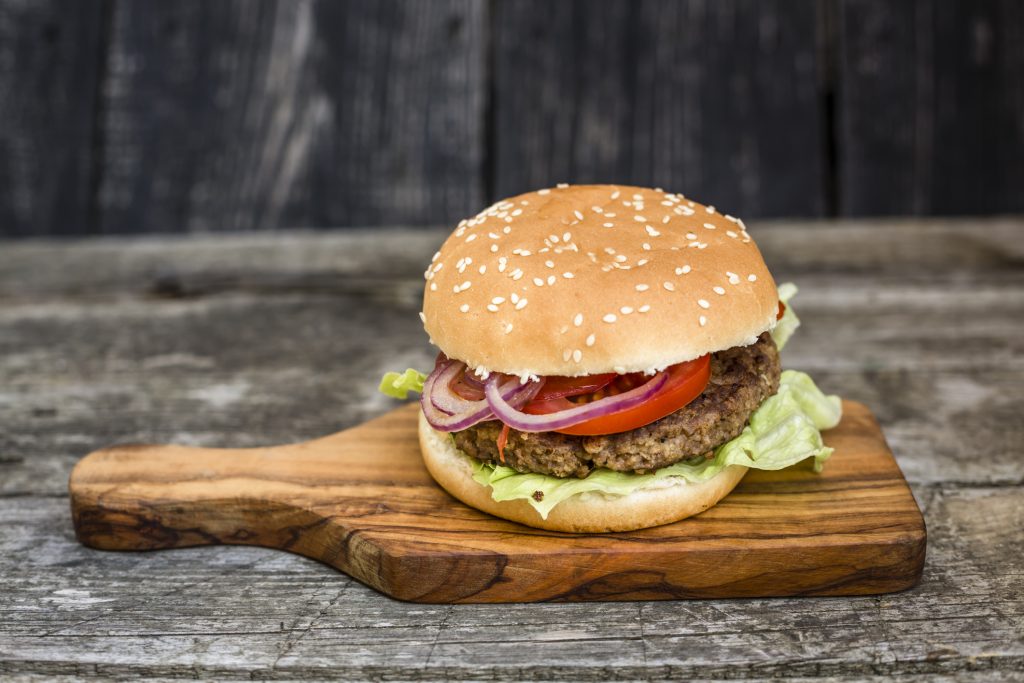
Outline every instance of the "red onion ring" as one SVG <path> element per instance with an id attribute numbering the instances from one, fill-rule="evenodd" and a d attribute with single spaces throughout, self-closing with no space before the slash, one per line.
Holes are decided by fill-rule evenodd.
<path id="1" fill-rule="evenodd" d="M 440 431 L 449 432 L 460 431 L 480 422 L 494 418 L 493 412 L 487 400 L 471 401 L 459 397 L 450 390 L 449 384 L 466 366 L 458 361 L 440 361 L 426 381 L 421 398 L 421 406 L 425 416 L 432 427 Z M 537 381 L 522 385 L 517 378 L 495 373 L 491 375 L 496 381 L 504 379 L 496 390 L 499 396 L 510 405 L 520 407 L 532 399 L 544 383 Z"/>
<path id="2" fill-rule="evenodd" d="M 537 432 L 550 431 L 575 425 L 596 418 L 620 412 L 633 407 L 649 399 L 663 387 L 668 378 L 667 372 L 659 372 L 646 383 L 629 391 L 555 413 L 535 415 L 524 413 L 504 399 L 498 383 L 498 378 L 492 375 L 485 384 L 485 395 L 491 409 L 498 419 L 513 428 L 523 432 Z"/>

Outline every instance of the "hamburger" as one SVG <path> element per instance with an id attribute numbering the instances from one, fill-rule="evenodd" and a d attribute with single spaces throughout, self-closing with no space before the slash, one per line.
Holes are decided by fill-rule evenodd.
<path id="1" fill-rule="evenodd" d="M 819 432 L 839 422 L 839 398 L 824 396 L 805 374 L 780 369 L 779 350 L 799 322 L 785 301 L 796 291 L 792 286 L 777 287 L 743 221 L 680 195 L 647 188 L 602 185 L 560 186 L 505 199 L 460 222 L 427 267 L 421 320 L 439 354 L 431 372 L 386 375 L 381 389 L 400 397 L 409 389 L 421 390 L 420 439 L 423 462 L 437 483 L 462 502 L 496 516 L 544 529 L 575 532 L 625 531 L 673 522 L 709 509 L 730 492 L 750 468 L 779 469 L 813 457 L 816 468 L 831 454 Z"/>

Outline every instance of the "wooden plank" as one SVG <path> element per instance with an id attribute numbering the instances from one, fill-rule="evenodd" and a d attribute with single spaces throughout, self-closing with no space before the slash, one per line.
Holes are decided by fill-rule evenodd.
<path id="1" fill-rule="evenodd" d="M 757 2 L 627 2 L 618 0 L 558 2 L 511 0 L 495 4 L 494 116 L 496 155 L 493 164 L 495 195 L 504 196 L 561 182 L 615 182 L 664 187 L 725 208 L 734 215 L 820 215 L 825 211 L 824 150 L 815 43 L 818 7 L 813 3 Z"/>
<path id="2" fill-rule="evenodd" d="M 416 605 L 392 601 L 322 565 L 296 556 L 254 548 L 193 549 L 164 553 L 103 553 L 74 543 L 65 499 L 0 500 L 0 584 L 0 674 L 147 676 L 322 678 L 478 679 L 735 678 L 809 677 L 818 680 L 858 680 L 880 675 L 911 674 L 969 680 L 972 672 L 983 673 L 982 680 L 1011 680 L 1024 664 L 1024 644 L 1019 633 L 1019 593 L 1024 497 L 1019 487 L 963 489 L 941 485 L 931 492 L 925 518 L 929 527 L 929 554 L 922 583 L 912 591 L 888 597 L 629 603 L 526 605 Z"/>
<path id="3" fill-rule="evenodd" d="M 101 0 L 86 0 L 69 4 L 51 0 L 24 2 L 0 0 L 0 185 L 0 236 L 45 235 L 88 232 L 92 224 L 93 167 L 98 164 L 94 148 L 104 15 Z"/>
<path id="4" fill-rule="evenodd" d="M 366 3 L 241 1 L 211 3 L 195 0 L 154 5 L 125 0 L 116 4 L 105 106 L 105 171 L 99 197 L 102 232 L 198 231 L 327 225 L 349 226 L 400 223 L 453 222 L 481 206 L 484 5 L 466 0 L 446 0 L 429 4 L 408 0 Z"/>
<path id="5" fill-rule="evenodd" d="M 904 590 L 918 582 L 924 562 L 925 534 L 922 517 L 870 411 L 861 404 L 845 402 L 843 421 L 825 435 L 835 452 L 820 475 L 807 468 L 750 472 L 731 494 L 699 517 L 645 529 L 611 527 L 630 533 L 578 535 L 540 531 L 490 516 L 455 500 L 436 484 L 424 465 L 417 436 L 421 410 L 414 402 L 368 423 L 313 441 L 260 449 L 238 450 L 136 445 L 114 446 L 89 454 L 74 467 L 69 485 L 76 536 L 86 546 L 111 550 L 145 550 L 228 544 L 258 545 L 304 554 L 334 567 L 394 598 L 427 603 L 486 603 L 878 594 Z M 560 513 L 557 506 L 546 520 L 520 502 L 482 509 L 547 530 Z M 670 522 L 702 511 L 669 517 Z"/>
<path id="6" fill-rule="evenodd" d="M 1020 123 L 1024 116 L 1024 6 L 1012 0 L 959 1 L 925 0 L 909 3 L 892 3 L 881 0 L 842 0 L 839 4 L 839 95 L 838 124 L 840 211 L 842 215 L 898 214 L 956 214 L 1019 212 L 1024 208 L 1024 128 Z"/>

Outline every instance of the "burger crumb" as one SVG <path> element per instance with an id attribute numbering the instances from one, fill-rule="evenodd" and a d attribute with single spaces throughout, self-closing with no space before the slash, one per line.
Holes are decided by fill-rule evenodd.
<path id="1" fill-rule="evenodd" d="M 543 491 L 537 490 L 532 494 L 532 497 L 535 501 L 540 502 L 544 499 L 544 495 Z"/>

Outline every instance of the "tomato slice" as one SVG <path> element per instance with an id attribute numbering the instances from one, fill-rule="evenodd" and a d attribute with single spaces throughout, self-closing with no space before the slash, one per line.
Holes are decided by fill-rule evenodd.
<path id="1" fill-rule="evenodd" d="M 660 391 L 642 404 L 618 413 L 595 418 L 557 431 L 561 433 L 573 435 L 601 435 L 625 432 L 651 423 L 674 412 L 686 405 L 702 393 L 710 377 L 710 356 L 706 355 L 697 359 L 672 366 L 666 369 L 668 379 Z M 546 414 L 568 409 L 579 405 L 563 397 L 544 400 L 535 399 L 524 407 L 523 411 L 532 414 Z M 624 384 L 620 391 L 628 390 L 642 381 L 642 375 L 631 375 L 616 376 L 616 384 Z M 618 393 L 614 384 L 606 392 L 596 391 L 594 396 L 583 395 L 584 400 L 595 400 L 605 393 Z"/>
<path id="2" fill-rule="evenodd" d="M 777 320 L 781 320 L 784 315 L 786 308 L 785 304 L 780 300 L 778 304 Z"/>
<path id="3" fill-rule="evenodd" d="M 608 373 L 579 377 L 548 376 L 534 400 L 539 401 L 545 401 L 558 398 L 594 393 L 608 385 L 618 376 L 614 373 Z"/>

